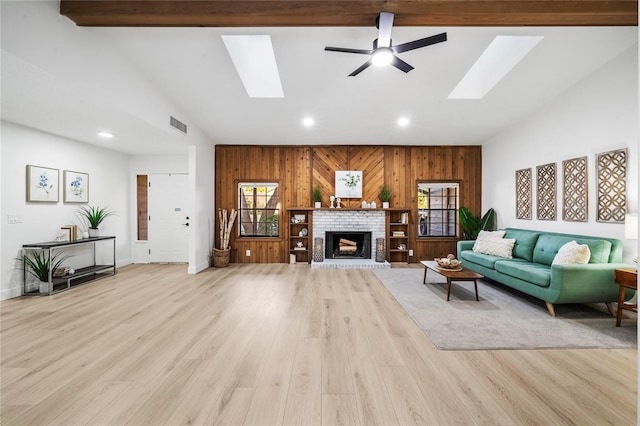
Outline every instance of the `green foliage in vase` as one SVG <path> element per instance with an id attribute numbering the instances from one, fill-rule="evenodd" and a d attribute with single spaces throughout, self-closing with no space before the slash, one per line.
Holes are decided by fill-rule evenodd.
<path id="1" fill-rule="evenodd" d="M 83 217 L 87 219 L 91 228 L 97 229 L 102 222 L 108 217 L 116 214 L 115 212 L 107 207 L 102 208 L 98 206 L 82 206 L 78 208 L 78 213 Z"/>
<path id="2" fill-rule="evenodd" d="M 322 200 L 322 196 L 321 191 L 319 186 L 315 186 L 313 190 L 313 191 L 312 195 L 315 202 L 321 202 Z"/>
<path id="3" fill-rule="evenodd" d="M 391 190 L 388 186 L 384 185 L 380 191 L 379 193 L 379 197 L 382 202 L 390 202 L 391 196 Z"/>
<path id="4" fill-rule="evenodd" d="M 69 255 L 65 255 L 64 252 L 58 251 L 50 258 L 47 256 L 46 252 L 34 251 L 30 251 L 29 254 L 25 254 L 22 259 L 26 267 L 26 271 L 35 277 L 40 281 L 45 282 L 49 280 L 49 272 L 50 270 L 54 271 L 62 265 L 62 263 L 70 257 Z"/>

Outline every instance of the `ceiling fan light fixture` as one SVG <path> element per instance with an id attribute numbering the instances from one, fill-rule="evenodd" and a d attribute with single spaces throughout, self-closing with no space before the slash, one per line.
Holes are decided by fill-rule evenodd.
<path id="1" fill-rule="evenodd" d="M 379 67 L 385 66 L 389 65 L 392 61 L 394 56 L 393 51 L 389 48 L 382 47 L 377 49 L 374 53 L 372 57 L 372 64 Z"/>

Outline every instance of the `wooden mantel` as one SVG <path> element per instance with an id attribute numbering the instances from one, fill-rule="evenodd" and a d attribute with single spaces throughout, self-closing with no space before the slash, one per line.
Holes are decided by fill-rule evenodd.
<path id="1" fill-rule="evenodd" d="M 371 26 L 376 16 L 382 11 L 395 12 L 394 26 L 638 26 L 638 2 L 634 0 L 607 1 L 603 0 L 391 0 L 270 0 L 127 0 L 60 0 L 60 13 L 81 26 L 229 27 L 268 27 Z"/>

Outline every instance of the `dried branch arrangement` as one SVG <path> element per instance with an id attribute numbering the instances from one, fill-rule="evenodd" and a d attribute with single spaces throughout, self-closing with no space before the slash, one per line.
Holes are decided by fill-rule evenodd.
<path id="1" fill-rule="evenodd" d="M 238 212 L 234 209 L 231 210 L 231 214 L 229 216 L 226 209 L 219 209 L 218 212 L 220 227 L 220 250 L 226 250 L 229 246 L 229 242 L 231 231 L 233 227 L 234 222 Z"/>

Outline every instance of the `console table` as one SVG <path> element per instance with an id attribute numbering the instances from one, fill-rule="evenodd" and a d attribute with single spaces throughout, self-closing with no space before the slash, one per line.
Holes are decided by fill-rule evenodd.
<path id="1" fill-rule="evenodd" d="M 27 275 L 26 266 L 23 261 L 23 270 L 24 274 L 23 285 L 23 295 L 39 295 L 46 294 L 51 295 L 58 292 L 70 289 L 75 285 L 96 279 L 116 274 L 115 260 L 116 256 L 115 250 L 116 244 L 116 236 L 99 236 L 80 240 L 68 241 L 56 241 L 28 244 L 22 246 L 24 254 L 30 250 L 40 250 L 46 252 L 49 259 L 51 259 L 56 250 L 79 246 L 91 245 L 93 250 L 93 260 L 92 265 L 85 267 L 76 269 L 74 273 L 58 277 L 54 277 L 54 271 L 49 270 L 49 289 L 48 293 L 41 293 L 38 291 L 27 292 Z M 96 264 L 96 244 L 102 242 L 111 242 L 113 249 L 113 255 L 111 264 Z"/>
<path id="2" fill-rule="evenodd" d="M 627 289 L 637 290 L 637 270 L 629 268 L 620 268 L 614 270 L 614 280 L 619 286 L 619 291 L 616 318 L 616 327 L 621 326 L 622 315 L 622 311 L 625 310 L 637 312 L 637 304 L 625 304 L 625 293 Z"/>

